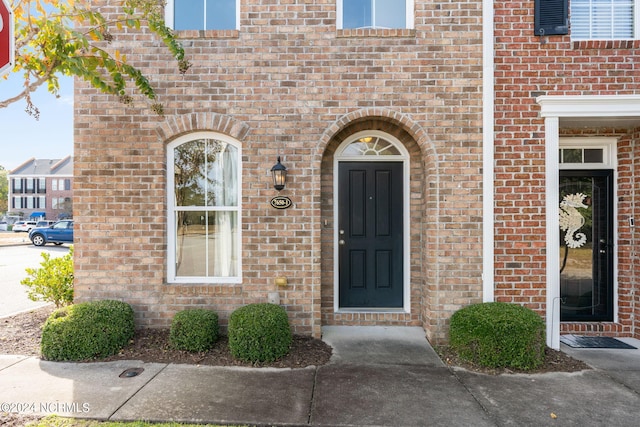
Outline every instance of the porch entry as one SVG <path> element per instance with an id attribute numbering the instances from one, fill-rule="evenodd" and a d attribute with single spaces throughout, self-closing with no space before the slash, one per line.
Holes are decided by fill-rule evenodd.
<path id="1" fill-rule="evenodd" d="M 613 207 L 613 170 L 560 170 L 560 177 L 560 302 L 560 321 L 613 321 L 614 264 Z"/>
<path id="2" fill-rule="evenodd" d="M 399 309 L 404 306 L 403 289 L 404 280 L 403 273 L 403 230 L 404 226 L 403 197 L 403 163 L 387 161 L 357 162 L 346 161 L 338 163 L 338 217 L 339 307 L 348 309 L 385 308 Z"/>

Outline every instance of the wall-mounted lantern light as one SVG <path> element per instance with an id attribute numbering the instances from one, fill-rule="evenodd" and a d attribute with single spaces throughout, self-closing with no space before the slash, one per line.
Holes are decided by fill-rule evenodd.
<path id="1" fill-rule="evenodd" d="M 287 170 L 285 166 L 281 164 L 281 159 L 278 155 L 277 162 L 271 169 L 273 180 L 274 188 L 279 191 L 285 188 L 286 178 L 287 174 Z"/>

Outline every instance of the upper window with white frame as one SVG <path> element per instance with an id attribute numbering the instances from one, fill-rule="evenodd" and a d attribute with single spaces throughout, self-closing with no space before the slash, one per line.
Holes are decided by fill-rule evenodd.
<path id="1" fill-rule="evenodd" d="M 239 283 L 241 274 L 240 258 L 241 226 L 240 207 L 241 193 L 240 146 L 236 141 L 224 135 L 208 132 L 201 132 L 181 137 L 169 145 L 167 153 L 168 211 L 168 282 Z"/>
<path id="2" fill-rule="evenodd" d="M 175 30 L 234 30 L 239 29 L 239 0 L 168 0 L 165 9 L 165 20 L 168 26 Z"/>
<path id="3" fill-rule="evenodd" d="M 640 38 L 638 24 L 640 0 L 570 0 L 571 40 L 628 40 Z"/>
<path id="4" fill-rule="evenodd" d="M 617 161 L 616 150 L 617 138 L 613 137 L 561 137 L 559 143 L 559 169 L 617 169 Z"/>
<path id="5" fill-rule="evenodd" d="M 414 29 L 414 0 L 337 0 L 337 29 L 344 29 L 369 28 L 380 29 Z"/>

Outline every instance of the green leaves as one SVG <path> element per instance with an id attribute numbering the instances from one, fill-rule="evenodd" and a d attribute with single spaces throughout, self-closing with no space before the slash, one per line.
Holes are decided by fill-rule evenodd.
<path id="1" fill-rule="evenodd" d="M 28 268 L 25 271 L 30 275 L 20 282 L 29 288 L 28 293 L 28 297 L 33 301 L 43 301 L 52 302 L 58 307 L 73 303 L 73 280 L 74 276 L 73 263 L 73 247 L 71 247 L 69 253 L 61 257 L 51 258 L 50 254 L 45 252 L 41 253 L 42 260 L 40 269 Z"/>
<path id="2" fill-rule="evenodd" d="M 452 315 L 450 322 L 450 344 L 452 348 L 463 359 L 488 367 L 506 367 L 527 370 L 534 369 L 544 361 L 545 346 L 545 323 L 539 315 L 530 309 L 519 305 L 499 302 L 472 304 L 461 309 Z"/>
<path id="3" fill-rule="evenodd" d="M 233 356 L 240 360 L 252 362 L 270 362 L 286 355 L 290 350 L 293 338 L 285 309 L 279 305 L 263 303 L 256 303 L 244 306 L 235 310 L 229 318 L 228 331 L 229 348 Z"/>
<path id="4" fill-rule="evenodd" d="M 41 351 L 44 358 L 48 360 L 63 361 L 77 361 L 105 357 L 116 353 L 126 346 L 133 337 L 135 329 L 134 318 L 134 311 L 130 305 L 122 301 L 106 300 L 100 300 L 81 303 L 61 308 L 53 312 L 44 324 L 41 341 Z"/>
<path id="5" fill-rule="evenodd" d="M 188 309 L 176 313 L 171 323 L 169 340 L 172 346 L 177 349 L 193 352 L 200 352 L 209 350 L 217 340 L 219 332 L 218 316 L 214 311 L 205 309 Z"/>
<path id="6" fill-rule="evenodd" d="M 129 62 L 127 57 L 111 45 L 125 28 L 141 32 L 148 30 L 161 40 L 177 63 L 178 72 L 185 73 L 191 65 L 185 58 L 185 52 L 172 30 L 165 25 L 163 18 L 163 3 L 156 0 L 123 0 L 120 9 L 105 16 L 88 1 L 52 0 L 27 0 L 13 3 L 16 35 L 16 64 L 13 72 L 22 72 L 25 80 L 24 90 L 19 94 L 0 103 L 0 109 L 24 97 L 30 106 L 29 93 L 45 82 L 50 93 L 57 95 L 59 89 L 58 74 L 76 76 L 102 92 L 117 95 L 122 99 L 127 99 L 126 88 L 132 84 L 139 94 L 152 102 L 150 108 L 158 114 L 162 114 L 163 108 L 159 102 L 152 84 L 143 73 Z"/>

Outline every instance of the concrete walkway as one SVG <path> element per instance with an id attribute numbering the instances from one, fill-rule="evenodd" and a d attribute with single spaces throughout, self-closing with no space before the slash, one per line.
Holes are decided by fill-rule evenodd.
<path id="1" fill-rule="evenodd" d="M 640 403 L 640 350 L 604 350 L 563 348 L 567 353 L 590 364 L 595 369 L 576 373 L 491 376 L 446 368 L 426 340 L 421 328 L 379 327 L 325 327 L 323 339 L 335 349 L 329 365 L 301 369 L 235 368 L 190 365 L 160 364 L 125 361 L 87 364 L 48 362 L 31 357 L 0 356 L 0 411 L 43 414 L 54 413 L 72 417 L 120 420 L 172 421 L 204 423 L 298 426 L 507 426 L 637 426 Z M 138 376 L 120 376 L 130 369 L 143 370 Z M 639 348 L 640 340 L 622 339 Z"/>

